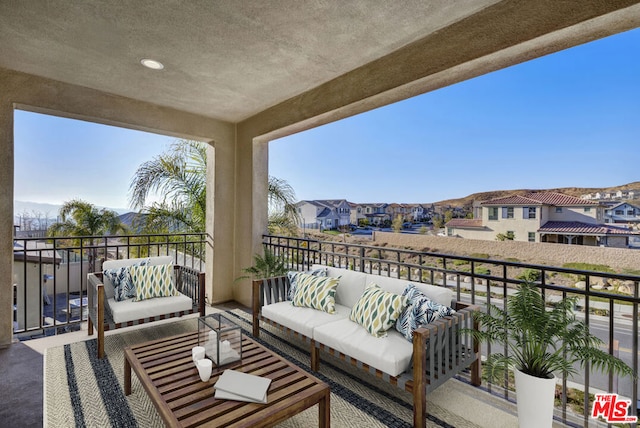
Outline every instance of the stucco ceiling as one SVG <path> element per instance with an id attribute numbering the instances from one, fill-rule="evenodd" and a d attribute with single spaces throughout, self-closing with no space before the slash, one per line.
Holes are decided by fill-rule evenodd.
<path id="1" fill-rule="evenodd" d="M 490 28 L 500 34 L 499 15 L 519 7 L 524 1 L 473 0 L 389 1 L 363 0 L 324 0 L 312 1 L 290 0 L 261 1 L 235 0 L 218 1 L 140 0 L 125 2 L 121 0 L 86 1 L 50 0 L 0 1 L 0 67 L 61 81 L 232 122 L 238 122 L 426 38 L 468 18 L 481 14 L 491 21 Z M 536 0 L 541 6 L 541 16 L 534 14 L 522 24 L 522 32 L 532 26 L 545 31 L 555 30 L 560 23 L 545 29 L 545 13 L 553 2 Z M 592 13 L 576 19 L 587 19 L 637 2 L 612 0 L 608 2 L 589 1 L 597 6 Z M 164 70 L 154 71 L 140 66 L 141 58 L 154 58 L 164 64 Z M 575 6 L 576 14 L 584 13 L 583 1 L 575 1 Z M 453 44 L 446 48 L 453 53 L 462 46 Z M 501 34 L 507 48 L 510 33 Z M 496 8 L 495 14 L 485 12 Z"/>

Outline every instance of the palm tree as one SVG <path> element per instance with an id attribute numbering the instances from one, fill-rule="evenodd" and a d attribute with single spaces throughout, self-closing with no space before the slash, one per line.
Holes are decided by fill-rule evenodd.
<path id="1" fill-rule="evenodd" d="M 130 201 L 133 208 L 147 212 L 145 219 L 145 229 L 150 232 L 168 231 L 202 232 L 206 231 L 206 167 L 207 163 L 206 144 L 197 141 L 179 140 L 172 144 L 169 152 L 162 154 L 140 166 L 136 172 L 130 186 Z M 297 212 L 295 205 L 295 191 L 286 181 L 269 176 L 268 188 L 269 214 L 270 230 L 291 231 L 295 228 Z M 163 200 L 146 206 L 147 200 L 152 192 L 163 195 Z"/>
<path id="2" fill-rule="evenodd" d="M 269 214 L 268 224 L 269 232 L 273 234 L 297 235 L 298 231 L 299 215 L 294 202 L 296 198 L 294 189 L 284 180 L 269 175 L 268 184 L 268 192 Z"/>
<path id="3" fill-rule="evenodd" d="M 89 240 L 89 247 L 87 250 L 88 258 L 92 271 L 95 271 L 95 262 L 97 255 L 97 250 L 94 246 L 96 243 L 94 237 L 104 235 L 114 235 L 120 232 L 127 232 L 126 226 L 120 220 L 117 213 L 111 210 L 105 209 L 99 209 L 90 203 L 78 199 L 74 199 L 64 203 L 59 212 L 60 220 L 49 227 L 48 231 L 48 235 L 53 237 L 57 236 L 80 237 L 74 240 L 74 245 L 84 244 L 86 238 Z"/>
<path id="4" fill-rule="evenodd" d="M 206 145 L 197 141 L 185 140 L 178 140 L 171 145 L 170 152 L 161 154 L 153 159 L 142 164 L 136 172 L 130 186 L 130 201 L 133 208 L 146 212 L 144 230 L 151 232 L 168 232 L 178 230 L 188 232 L 204 232 L 206 216 L 206 166 L 207 162 Z M 156 193 L 162 195 L 163 199 L 148 206 L 146 204 L 151 193 Z"/>

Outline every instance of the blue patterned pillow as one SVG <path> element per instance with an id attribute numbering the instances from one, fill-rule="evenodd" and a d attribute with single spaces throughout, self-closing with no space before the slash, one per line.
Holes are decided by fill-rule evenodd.
<path id="1" fill-rule="evenodd" d="M 454 314 L 456 312 L 452 308 L 442 305 L 431 300 L 427 297 L 419 290 L 413 284 L 409 284 L 403 292 L 403 296 L 407 296 L 408 300 L 408 305 L 396 322 L 396 330 L 400 332 L 407 340 L 412 341 L 413 337 L 413 331 L 419 327 L 433 322 L 441 318 Z"/>
<path id="2" fill-rule="evenodd" d="M 289 280 L 290 285 L 287 300 L 293 301 L 297 284 L 297 278 L 298 274 L 303 273 L 309 274 L 314 276 L 323 277 L 327 276 L 327 268 L 317 268 L 313 269 L 304 272 L 298 271 L 291 271 L 287 272 L 287 276 Z"/>
<path id="3" fill-rule="evenodd" d="M 132 278 L 129 269 L 132 266 L 123 266 L 119 268 L 109 269 L 104 270 L 103 274 L 109 278 L 114 287 L 114 297 L 116 301 L 121 301 L 135 297 L 136 293 Z M 134 266 L 143 266 L 150 262 L 147 258 L 133 265 Z"/>

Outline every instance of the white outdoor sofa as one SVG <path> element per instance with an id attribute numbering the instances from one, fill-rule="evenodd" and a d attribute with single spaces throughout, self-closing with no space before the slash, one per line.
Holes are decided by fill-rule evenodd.
<path id="1" fill-rule="evenodd" d="M 94 325 L 97 330 L 97 350 L 99 359 L 104 357 L 104 332 L 114 329 L 131 326 L 184 315 L 197 313 L 201 316 L 205 316 L 205 273 L 185 266 L 173 265 L 173 285 L 180 294 L 176 296 L 157 297 L 139 301 L 132 299 L 116 301 L 114 287 L 110 279 L 102 273 L 108 269 L 117 269 L 124 266 L 131 266 L 143 262 L 148 266 L 167 265 L 172 264 L 173 260 L 172 256 L 159 256 L 155 257 L 111 260 L 103 263 L 103 272 L 90 273 L 88 275 L 88 306 L 89 310 L 88 325 L 88 334 L 93 335 Z"/>
<path id="2" fill-rule="evenodd" d="M 335 296 L 335 314 L 330 314 L 313 308 L 293 306 L 287 299 L 290 285 L 287 276 L 254 280 L 252 301 L 253 321 L 253 336 L 259 337 L 259 321 L 267 322 L 304 339 L 310 344 L 311 370 L 319 371 L 320 349 L 347 361 L 411 393 L 414 401 L 414 427 L 424 427 L 426 422 L 426 394 L 467 368 L 471 369 L 471 383 L 477 386 L 481 384 L 479 344 L 467 333 L 460 332 L 464 328 L 479 328 L 472 314 L 478 307 L 454 301 L 452 291 L 444 287 L 411 282 L 431 300 L 456 309 L 454 314 L 414 330 L 412 344 L 392 326 L 386 337 L 380 338 L 371 335 L 362 327 L 349 319 L 349 314 L 367 286 L 372 283 L 387 291 L 401 295 L 410 281 L 349 270 L 315 265 L 313 269 L 326 268 L 328 277 L 340 277 Z"/>

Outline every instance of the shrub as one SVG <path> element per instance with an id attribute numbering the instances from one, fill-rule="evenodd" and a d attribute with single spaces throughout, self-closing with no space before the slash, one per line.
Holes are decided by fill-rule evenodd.
<path id="1" fill-rule="evenodd" d="M 490 257 L 490 255 L 485 253 L 472 253 L 470 256 L 470 257 L 484 259 L 489 259 Z"/>
<path id="2" fill-rule="evenodd" d="M 477 267 L 476 267 L 474 271 L 477 274 L 484 275 L 488 275 L 492 272 L 488 268 L 481 266 Z"/>
<path id="3" fill-rule="evenodd" d="M 517 279 L 524 280 L 525 282 L 529 282 L 531 283 L 539 281 L 541 277 L 541 272 L 540 270 L 527 268 L 521 274 L 517 276 Z"/>
<path id="4" fill-rule="evenodd" d="M 610 267 L 606 265 L 593 264 L 585 263 L 573 262 L 575 263 L 566 263 L 561 267 L 572 269 L 589 271 L 614 273 L 615 271 Z"/>
<path id="5" fill-rule="evenodd" d="M 586 263 L 576 262 L 566 263 L 561 267 L 572 269 L 588 271 L 599 272 L 605 272 L 614 273 L 615 271 L 607 265 L 602 265 Z M 569 276 L 577 281 L 583 281 L 587 280 L 585 275 L 562 274 L 565 276 Z"/>
<path id="6" fill-rule="evenodd" d="M 515 240 L 515 235 L 512 231 L 508 231 L 506 234 L 500 233 L 496 235 L 496 240 L 501 241 L 511 240 Z"/>

